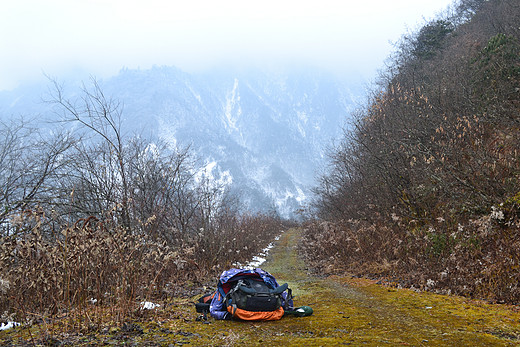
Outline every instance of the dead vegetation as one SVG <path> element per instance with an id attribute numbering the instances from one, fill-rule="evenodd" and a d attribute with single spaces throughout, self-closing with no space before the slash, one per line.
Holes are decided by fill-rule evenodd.
<path id="1" fill-rule="evenodd" d="M 99 331 L 114 324 L 120 324 L 140 316 L 145 302 L 164 303 L 176 295 L 190 295 L 193 288 L 198 291 L 221 271 L 236 262 L 246 263 L 284 228 L 279 219 L 260 215 L 254 216 L 236 216 L 217 232 L 201 230 L 195 235 L 185 235 L 174 245 L 146 235 L 134 234 L 115 224 L 110 214 L 102 220 L 92 217 L 79 220 L 72 226 L 59 230 L 49 230 L 50 221 L 40 211 L 27 213 L 20 217 L 17 233 L 2 237 L 0 244 L 0 265 L 2 269 L 0 311 L 4 313 L 3 320 L 22 322 L 26 324 L 59 324 L 62 331 Z"/>
<path id="2" fill-rule="evenodd" d="M 323 222 L 310 223 L 306 226 L 305 233 L 301 246 L 304 251 L 306 261 L 318 271 L 330 274 L 342 274 L 347 273 L 376 279 L 393 286 L 419 289 L 445 294 L 453 294 L 484 299 L 494 302 L 520 303 L 520 291 L 517 280 L 520 276 L 520 258 L 516 250 L 520 247 L 520 238 L 515 229 L 500 227 L 498 222 L 490 216 L 485 216 L 464 225 L 459 224 L 456 231 L 448 231 L 445 221 L 440 221 L 432 225 L 413 228 L 398 222 L 379 224 L 356 221 L 348 221 L 335 223 Z M 517 221 L 513 228 L 519 229 L 520 225 Z"/>
<path id="3" fill-rule="evenodd" d="M 403 37 L 366 106 L 359 109 L 356 119 L 338 146 L 331 151 L 331 166 L 316 189 L 318 217 L 325 221 L 309 224 L 306 235 L 308 259 L 316 259 L 322 269 L 388 277 L 405 285 L 513 303 L 520 302 L 520 295 L 517 284 L 520 262 L 518 257 L 520 204 L 519 200 L 520 144 L 519 140 L 520 72 L 520 35 L 517 26 L 520 16 L 520 8 L 517 2 L 508 0 L 484 1 L 463 1 L 455 2 L 451 10 L 427 24 L 417 32 Z"/>

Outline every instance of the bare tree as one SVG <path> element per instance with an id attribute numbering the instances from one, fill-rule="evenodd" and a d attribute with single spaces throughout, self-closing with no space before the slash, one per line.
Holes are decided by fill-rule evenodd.
<path id="1" fill-rule="evenodd" d="M 10 224 L 5 224 L 6 220 L 28 209 L 51 204 L 53 200 L 53 185 L 60 170 L 67 162 L 67 154 L 75 140 L 66 133 L 56 133 L 46 137 L 41 135 L 37 129 L 32 128 L 22 119 L 17 119 L 8 124 L 0 123 L 0 201 L 1 205 L 0 218 L 0 223 L 10 229 Z"/>
<path id="2" fill-rule="evenodd" d="M 128 175 L 132 183 L 130 192 L 131 202 L 131 214 L 135 224 L 142 231 L 167 240 L 173 242 L 189 229 L 198 203 L 195 198 L 193 177 L 196 170 L 196 164 L 189 147 L 183 148 L 172 148 L 159 141 L 152 143 L 135 136 L 130 142 L 128 149 L 129 160 Z"/>
<path id="3" fill-rule="evenodd" d="M 100 148 L 105 147 L 106 151 L 103 151 L 104 164 L 112 164 L 112 160 L 115 159 L 115 165 L 105 168 L 116 169 L 108 175 L 116 175 L 115 178 L 120 180 L 120 190 L 117 192 L 121 194 L 120 207 L 121 223 L 126 229 L 130 229 L 129 202 L 129 184 L 127 176 L 127 164 L 125 161 L 125 149 L 124 145 L 125 141 L 122 131 L 122 114 L 123 108 L 121 103 L 105 95 L 95 78 L 91 78 L 91 88 L 87 88 L 84 84 L 81 90 L 80 98 L 72 100 L 66 97 L 64 93 L 63 87 L 54 80 L 51 81 L 53 85 L 48 102 L 59 106 L 58 112 L 62 117 L 61 121 L 68 123 L 78 123 L 91 135 L 96 137 L 101 140 Z"/>
<path id="4" fill-rule="evenodd" d="M 152 142 L 139 136 L 123 136 L 122 105 L 105 95 L 96 81 L 92 80 L 92 89 L 83 86 L 79 97 L 75 99 L 66 98 L 63 89 L 56 81 L 52 81 L 53 88 L 49 102 L 57 106 L 57 110 L 62 122 L 80 125 L 79 132 L 83 139 L 74 146 L 74 157 L 59 183 L 64 208 L 69 208 L 70 219 L 79 218 L 83 214 L 100 215 L 108 211 L 116 211 L 122 227 L 136 233 L 142 232 L 166 239 L 170 242 L 176 242 L 181 236 L 204 227 L 219 202 L 222 187 L 218 187 L 204 179 L 196 180 L 202 170 L 193 156 L 189 147 L 183 148 L 172 148 L 159 141 Z M 64 216 L 68 212 L 62 208 L 61 212 Z"/>

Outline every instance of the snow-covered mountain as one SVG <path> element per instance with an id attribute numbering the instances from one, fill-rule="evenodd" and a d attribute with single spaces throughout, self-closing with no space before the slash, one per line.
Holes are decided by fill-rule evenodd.
<path id="1" fill-rule="evenodd" d="M 211 175 L 228 182 L 233 190 L 239 194 L 246 208 L 253 210 L 276 209 L 282 216 L 290 217 L 306 201 L 317 171 L 323 164 L 326 146 L 340 134 L 343 125 L 363 91 L 358 85 L 349 85 L 320 71 L 310 69 L 288 72 L 263 72 L 258 70 L 240 71 L 220 70 L 197 74 L 189 74 L 172 67 L 156 67 L 146 70 L 123 69 L 117 76 L 100 82 L 101 87 L 105 94 L 120 100 L 124 104 L 123 116 L 127 130 L 159 137 L 171 143 L 189 144 L 206 163 Z M 0 113 L 2 117 L 22 114 L 31 115 L 42 113 L 43 104 L 39 102 L 43 88 L 20 88 L 14 91 L 0 93 Z"/>

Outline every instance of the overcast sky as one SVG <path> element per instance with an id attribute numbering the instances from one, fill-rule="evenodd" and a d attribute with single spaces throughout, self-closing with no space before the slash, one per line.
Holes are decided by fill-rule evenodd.
<path id="1" fill-rule="evenodd" d="M 115 74 L 123 67 L 144 69 L 156 65 L 173 65 L 190 72 L 222 65 L 260 66 L 265 65 L 309 64 L 343 73 L 359 73 L 371 79 L 392 50 L 391 42 L 395 42 L 409 29 L 415 29 L 454 1 L 448 0 L 320 0 L 311 1 L 265 0 L 260 1 L 236 0 L 0 0 L 0 90 L 11 89 L 22 83 L 42 78 L 43 73 L 58 77 L 81 69 L 101 78 Z"/>

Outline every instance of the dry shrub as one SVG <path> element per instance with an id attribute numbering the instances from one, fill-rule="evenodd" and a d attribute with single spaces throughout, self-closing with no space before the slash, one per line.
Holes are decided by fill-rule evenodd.
<path id="1" fill-rule="evenodd" d="M 520 245 L 520 221 L 511 221 L 506 225 L 496 218 L 495 213 L 477 219 L 469 221 L 466 225 L 459 227 L 459 232 L 453 234 L 455 246 L 449 256 L 443 262 L 444 267 L 441 273 L 430 275 L 437 281 L 436 286 L 452 292 L 458 294 L 487 299 L 494 302 L 507 302 L 516 304 L 520 302 L 520 289 L 517 284 L 520 277 L 520 256 L 518 252 Z"/>
<path id="2" fill-rule="evenodd" d="M 443 293 L 461 295 L 484 299 L 494 302 L 504 302 L 516 304 L 520 302 L 520 289 L 518 283 L 520 276 L 520 255 L 518 251 L 520 244 L 520 221 L 510 208 L 505 215 L 502 209 L 492 209 L 490 214 L 477 219 L 455 224 L 442 218 L 427 224 L 419 225 L 417 221 L 403 223 L 403 220 L 394 215 L 391 222 L 377 224 L 351 220 L 339 223 L 321 222 L 310 223 L 306 226 L 301 248 L 306 259 L 317 271 L 327 274 L 345 273 L 356 276 L 377 277 L 390 284 Z M 507 215 L 515 217 L 507 219 Z"/>
<path id="3" fill-rule="evenodd" d="M 33 225 L 25 231 L 4 237 L 0 245 L 0 266 L 3 270 L 2 281 L 7 282 L 9 286 L 7 298 L 2 301 L 1 311 L 16 311 L 20 319 L 31 320 L 27 313 L 34 313 L 40 316 L 48 317 L 63 313 L 80 312 L 94 303 L 96 307 L 110 307 L 112 319 L 121 321 L 138 308 L 138 303 L 143 300 L 157 298 L 165 294 L 169 284 L 189 278 L 194 272 L 189 251 L 173 249 L 164 243 L 149 240 L 146 236 L 132 234 L 115 226 L 108 220 L 102 221 L 93 217 L 78 220 L 74 226 L 63 229 L 59 234 L 42 233 L 43 216 L 31 216 L 26 225 Z M 86 315 L 90 324 L 103 317 L 96 317 L 97 310 Z"/>
<path id="4" fill-rule="evenodd" d="M 393 229 L 383 226 L 378 226 L 357 220 L 348 220 L 340 223 L 322 222 L 316 222 L 310 223 L 306 226 L 304 236 L 301 241 L 301 247 L 307 260 L 317 269 L 326 273 L 338 273 L 347 272 L 354 275 L 387 275 L 393 269 L 390 265 L 399 261 L 397 250 L 402 242 L 401 238 L 397 235 Z"/>
<path id="5" fill-rule="evenodd" d="M 218 224 L 211 228 L 201 230 L 192 241 L 191 247 L 196 249 L 193 259 L 201 268 L 207 270 L 207 275 L 214 276 L 224 269 L 231 267 L 235 263 L 245 263 L 249 261 L 263 249 L 278 235 L 283 231 L 286 227 L 278 217 L 260 214 L 254 215 L 237 215 L 235 214 L 222 217 Z"/>
<path id="6" fill-rule="evenodd" d="M 17 321 L 34 322 L 45 322 L 50 319 L 67 317 L 67 329 L 99 329 L 105 323 L 116 322 L 120 323 L 143 314 L 139 304 L 143 301 L 165 299 L 169 296 L 178 294 L 181 289 L 214 279 L 219 272 L 237 262 L 247 262 L 270 242 L 284 227 L 279 218 L 262 215 L 242 215 L 230 214 L 206 230 L 202 229 L 196 236 L 190 233 L 181 236 L 174 245 L 150 236 L 132 233 L 117 225 L 109 214 L 104 221 L 93 217 L 78 220 L 74 225 L 55 232 L 50 227 L 53 221 L 46 219 L 43 212 L 34 213 L 30 212 L 17 217 L 11 232 L 0 239 L 0 266 L 3 270 L 0 280 L 0 312 L 15 313 Z"/>

